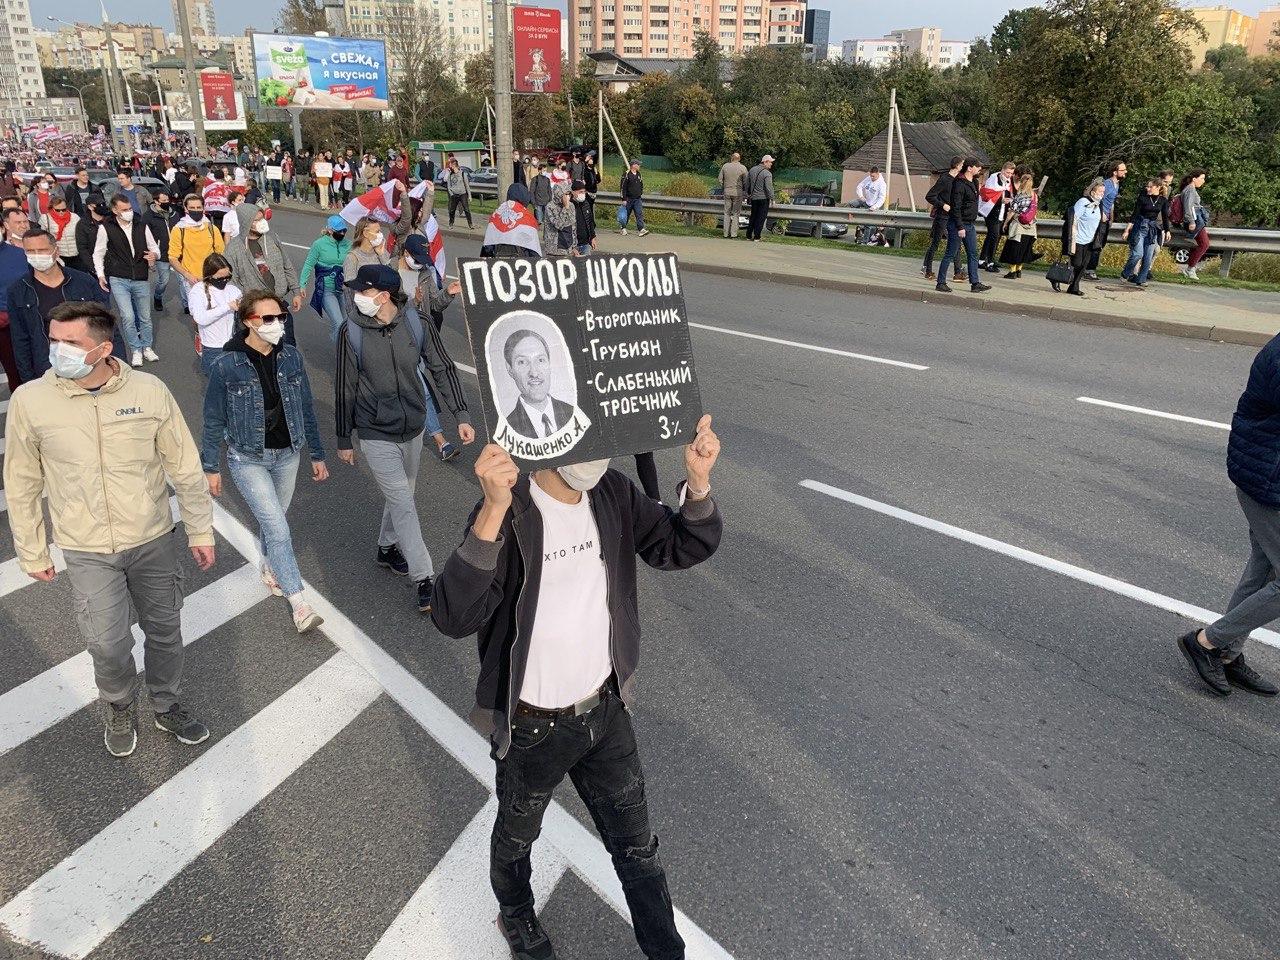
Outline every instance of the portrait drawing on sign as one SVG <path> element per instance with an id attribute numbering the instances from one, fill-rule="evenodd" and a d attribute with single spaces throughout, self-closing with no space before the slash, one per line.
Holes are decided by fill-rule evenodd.
<path id="1" fill-rule="evenodd" d="M 549 317 L 533 311 L 522 310 L 506 314 L 491 327 L 487 335 L 486 352 L 489 363 L 489 381 L 499 422 L 494 432 L 494 440 L 516 455 L 528 459 L 542 459 L 562 454 L 576 444 L 591 422 L 578 407 L 576 375 L 571 355 L 561 332 Z"/>

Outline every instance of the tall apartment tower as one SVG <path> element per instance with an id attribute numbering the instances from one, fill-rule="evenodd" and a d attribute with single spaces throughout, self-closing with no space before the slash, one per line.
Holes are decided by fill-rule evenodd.
<path id="1" fill-rule="evenodd" d="M 0 96 L 7 101 L 15 98 L 36 99 L 46 96 L 29 4 L 29 0 L 0 0 Z"/>
<path id="2" fill-rule="evenodd" d="M 802 43 L 807 0 L 569 0 L 569 58 L 573 68 L 588 53 L 608 50 L 624 58 L 655 59 L 687 59 L 693 57 L 695 36 L 702 31 L 711 35 L 725 53 L 737 53 L 766 44 Z"/>
<path id="3" fill-rule="evenodd" d="M 217 34 L 213 0 L 171 0 L 171 6 L 176 31 L 180 31 L 180 24 L 178 4 L 185 2 L 193 36 L 200 35 L 216 38 Z"/>

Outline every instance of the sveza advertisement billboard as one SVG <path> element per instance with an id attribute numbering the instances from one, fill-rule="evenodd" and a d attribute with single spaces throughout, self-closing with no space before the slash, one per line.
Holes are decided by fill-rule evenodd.
<path id="1" fill-rule="evenodd" d="M 388 110 L 389 106 L 385 44 L 383 40 L 267 34 L 253 34 L 255 70 L 261 106 L 347 110 Z"/>

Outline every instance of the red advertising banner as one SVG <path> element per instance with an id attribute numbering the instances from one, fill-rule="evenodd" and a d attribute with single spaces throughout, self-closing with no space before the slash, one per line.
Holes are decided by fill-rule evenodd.
<path id="1" fill-rule="evenodd" d="M 561 12 L 557 9 L 518 6 L 513 9 L 514 61 L 514 89 L 518 92 L 541 93 L 555 93 L 561 91 Z"/>
<path id="2" fill-rule="evenodd" d="M 234 79 L 231 73 L 205 72 L 199 74 L 202 94 L 204 119 L 212 121 L 228 121 L 238 119 L 235 95 Z"/>

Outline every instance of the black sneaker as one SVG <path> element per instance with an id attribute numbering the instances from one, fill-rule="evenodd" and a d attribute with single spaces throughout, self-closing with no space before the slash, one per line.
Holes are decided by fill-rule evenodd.
<path id="1" fill-rule="evenodd" d="M 1197 640 L 1199 628 L 1179 637 L 1178 646 L 1183 655 L 1209 689 L 1221 696 L 1229 695 L 1231 691 L 1220 657 L 1216 651 L 1203 648 Z"/>
<path id="2" fill-rule="evenodd" d="M 209 730 L 178 704 L 173 704 L 165 713 L 155 713 L 155 725 L 157 729 L 171 734 L 180 742 L 187 745 L 195 745 L 203 742 L 209 738 Z"/>
<path id="3" fill-rule="evenodd" d="M 153 299 L 153 307 L 156 312 L 163 312 L 164 307 L 163 300 Z"/>
<path id="4" fill-rule="evenodd" d="M 418 581 L 417 588 L 417 600 L 418 608 L 421 613 L 429 613 L 432 607 L 433 591 L 433 580 L 430 576 Z"/>
<path id="5" fill-rule="evenodd" d="M 1233 660 L 1224 664 L 1223 669 L 1227 681 L 1233 685 L 1262 696 L 1276 696 L 1280 689 L 1274 684 L 1256 672 L 1245 660 L 1244 655 L 1240 654 Z"/>
<path id="6" fill-rule="evenodd" d="M 1001 269 L 998 263 L 994 262 L 990 262 L 986 268 L 987 272 L 995 273 L 999 273 Z"/>
<path id="7" fill-rule="evenodd" d="M 534 913 L 531 909 L 527 913 L 512 917 L 506 916 L 500 912 L 496 920 L 496 925 L 505 938 L 515 960 L 556 960 L 556 955 L 548 937 Z"/>
<path id="8" fill-rule="evenodd" d="M 127 704 L 121 705 L 110 703 L 106 705 L 105 717 L 104 740 L 105 747 L 112 756 L 120 758 L 130 756 L 135 749 L 137 740 L 136 727 L 137 716 L 136 701 L 131 699 Z"/>
<path id="9" fill-rule="evenodd" d="M 971 284 L 971 292 L 976 293 L 980 293 L 988 291 L 993 288 L 989 285 L 979 282 Z"/>
<path id="10" fill-rule="evenodd" d="M 396 543 L 388 547 L 379 546 L 376 561 L 379 566 L 389 569 L 399 575 L 408 575 L 408 565 Z"/>
<path id="11" fill-rule="evenodd" d="M 938 292 L 942 292 L 949 293 L 953 292 L 952 288 L 948 285 L 944 283 L 936 284 L 935 288 Z"/>

